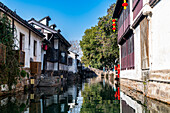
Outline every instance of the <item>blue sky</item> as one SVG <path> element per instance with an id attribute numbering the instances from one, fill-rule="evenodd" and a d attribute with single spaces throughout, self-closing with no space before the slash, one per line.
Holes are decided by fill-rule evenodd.
<path id="1" fill-rule="evenodd" d="M 51 20 L 50 24 L 56 23 L 55 24 L 57 25 L 57 29 L 60 29 L 62 34 L 68 41 L 77 40 L 81 40 L 85 30 L 90 27 L 96 25 L 98 21 L 98 18 L 103 16 L 107 14 L 107 9 L 113 2 L 114 4 L 116 0 L 1 0 L 2 4 L 3 3 L 12 10 L 16 10 L 17 14 L 23 18 L 23 19 L 28 20 L 32 18 L 32 17 L 38 20 L 46 16 L 50 16 L 52 20 Z"/>

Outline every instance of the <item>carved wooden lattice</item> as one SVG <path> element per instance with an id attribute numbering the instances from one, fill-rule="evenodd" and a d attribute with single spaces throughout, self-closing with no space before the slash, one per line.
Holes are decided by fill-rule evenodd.
<path id="1" fill-rule="evenodd" d="M 2 44 L 0 44 L 0 64 L 5 64 L 6 60 L 6 46 Z"/>

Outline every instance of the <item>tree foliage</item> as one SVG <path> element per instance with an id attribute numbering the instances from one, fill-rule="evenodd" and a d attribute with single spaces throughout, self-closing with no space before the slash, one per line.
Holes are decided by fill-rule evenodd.
<path id="1" fill-rule="evenodd" d="M 9 90 L 11 90 L 11 86 L 15 84 L 17 84 L 17 80 L 18 80 L 20 76 L 20 72 L 18 60 L 15 56 L 16 54 L 17 53 L 13 50 L 18 47 L 17 46 L 15 42 L 16 40 L 17 42 L 16 36 L 15 38 L 14 33 L 13 29 L 14 30 L 11 26 L 11 22 L 5 14 L 2 14 L 4 15 L 0 17 L 0 43 L 1 43 L 6 46 L 6 63 L 1 65 L 0 66 L 0 79 L 1 83 L 0 84 L 8 84 Z"/>
<path id="2" fill-rule="evenodd" d="M 117 37 L 116 39 L 117 32 L 114 33 L 112 29 L 112 15 L 114 10 L 115 4 L 112 4 L 108 10 L 107 11 L 107 15 L 99 18 L 98 24 L 95 26 L 85 30 L 84 35 L 82 39 L 82 41 L 80 41 L 80 45 L 82 49 L 83 53 L 83 55 L 81 59 L 82 61 L 86 66 L 91 65 L 92 67 L 101 69 L 104 66 L 111 67 L 115 62 L 115 60 L 119 58 L 119 51 L 117 43 Z"/>

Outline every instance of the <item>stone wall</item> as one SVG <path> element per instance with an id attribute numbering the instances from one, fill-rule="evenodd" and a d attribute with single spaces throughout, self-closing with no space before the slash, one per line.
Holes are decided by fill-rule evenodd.
<path id="1" fill-rule="evenodd" d="M 125 89 L 125 92 L 131 92 L 129 93 L 135 92 L 139 92 L 146 96 L 156 100 L 162 101 L 170 104 L 170 84 L 168 82 L 164 82 L 149 80 L 147 82 L 141 81 L 133 80 L 122 78 L 120 80 L 121 89 L 124 90 L 126 86 L 126 88 L 130 91 L 126 91 Z"/>

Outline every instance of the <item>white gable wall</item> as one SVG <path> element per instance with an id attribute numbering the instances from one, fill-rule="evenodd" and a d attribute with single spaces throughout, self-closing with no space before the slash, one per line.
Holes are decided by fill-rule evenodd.
<path id="1" fill-rule="evenodd" d="M 77 73 L 78 72 L 77 67 L 77 59 L 74 53 L 72 52 L 71 51 L 69 55 L 68 53 L 68 58 L 72 58 L 72 66 L 68 66 L 68 71 L 70 72 Z"/>

